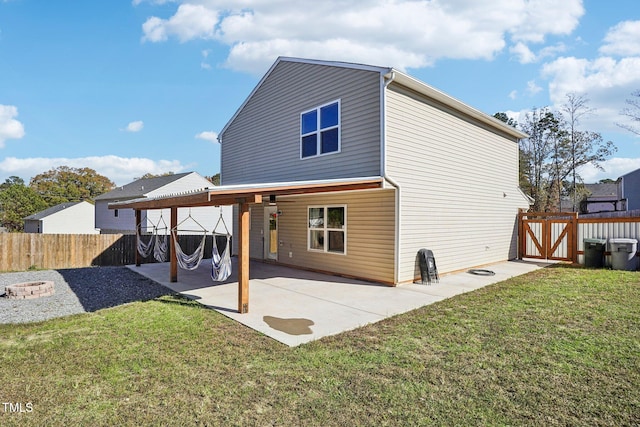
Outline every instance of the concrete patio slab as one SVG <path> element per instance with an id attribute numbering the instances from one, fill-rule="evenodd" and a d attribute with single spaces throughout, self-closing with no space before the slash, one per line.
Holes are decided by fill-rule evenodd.
<path id="1" fill-rule="evenodd" d="M 178 270 L 178 282 L 169 282 L 169 263 L 144 264 L 139 267 L 129 265 L 130 269 L 247 326 L 289 346 L 295 346 L 327 336 L 353 329 L 448 298 L 551 265 L 547 262 L 531 261 L 508 261 L 485 267 L 494 272 L 492 276 L 473 275 L 467 272 L 444 275 L 439 282 L 430 285 L 408 284 L 396 287 L 291 268 L 278 265 L 251 261 L 250 269 L 249 296 L 249 312 L 244 314 L 237 313 L 238 291 L 236 261 L 234 257 L 233 274 L 224 283 L 213 282 L 210 277 L 210 260 L 204 260 L 198 268 L 192 271 Z"/>

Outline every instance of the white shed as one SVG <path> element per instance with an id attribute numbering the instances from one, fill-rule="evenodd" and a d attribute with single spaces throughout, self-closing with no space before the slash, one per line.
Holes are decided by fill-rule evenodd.
<path id="1" fill-rule="evenodd" d="M 69 202 L 60 204 L 24 218 L 25 223 L 24 227 L 24 231 L 28 233 L 57 234 L 97 234 L 100 232 L 95 227 L 94 222 L 95 208 L 93 204 L 85 201 L 79 202 Z"/>

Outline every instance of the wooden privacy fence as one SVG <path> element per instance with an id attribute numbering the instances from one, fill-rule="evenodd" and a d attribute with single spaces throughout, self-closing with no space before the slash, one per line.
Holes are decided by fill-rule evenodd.
<path id="1" fill-rule="evenodd" d="M 135 264 L 136 235 L 110 234 L 96 234 L 92 235 L 70 234 L 1 233 L 0 238 L 0 271 L 22 271 L 31 268 L 55 269 L 70 268 L 79 268 L 93 266 L 115 266 Z M 179 240 L 181 248 L 187 253 L 193 252 L 200 243 L 202 236 L 190 235 L 180 235 Z M 211 258 L 212 238 L 210 234 L 206 239 L 205 252 L 205 257 Z M 143 263 L 156 262 L 152 257 L 142 259 Z"/>
<path id="2" fill-rule="evenodd" d="M 581 217 L 576 213 L 548 213 L 534 212 L 532 213 L 520 213 L 518 223 L 518 257 L 569 261 L 577 263 L 583 263 L 584 247 L 584 239 L 596 238 L 608 240 L 614 238 L 630 238 L 640 240 L 640 216 L 607 218 Z M 610 256 L 610 246 L 607 242 L 605 256 Z"/>

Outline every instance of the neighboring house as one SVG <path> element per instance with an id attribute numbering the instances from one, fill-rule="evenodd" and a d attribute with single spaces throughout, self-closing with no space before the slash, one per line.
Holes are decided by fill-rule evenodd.
<path id="1" fill-rule="evenodd" d="M 640 210 L 640 169 L 637 169 L 620 177 L 621 185 L 621 189 L 622 195 L 627 201 L 627 210 L 633 211 Z"/>
<path id="2" fill-rule="evenodd" d="M 69 202 L 60 204 L 24 218 L 24 232 L 29 233 L 56 234 L 98 234 L 94 224 L 94 205 L 85 201 L 80 202 Z"/>
<path id="3" fill-rule="evenodd" d="M 183 173 L 137 180 L 96 197 L 95 220 L 95 225 L 103 234 L 111 233 L 134 234 L 136 225 L 134 209 L 122 209 L 108 210 L 108 203 L 119 202 L 138 199 L 151 198 L 185 193 L 215 187 L 212 183 L 196 172 Z M 189 209 L 179 209 L 177 222 L 187 219 L 189 215 L 207 231 L 211 231 L 218 221 L 222 212 L 225 223 L 231 227 L 232 221 L 232 207 L 196 207 Z M 141 227 L 143 232 L 151 232 L 154 226 L 165 227 L 170 227 L 170 209 L 141 211 Z M 200 227 L 190 219 L 184 222 L 184 228 L 189 230 L 179 234 L 199 234 Z"/>
<path id="4" fill-rule="evenodd" d="M 620 179 L 615 182 L 611 183 L 583 184 L 588 193 L 586 197 L 580 202 L 580 213 L 586 213 L 608 212 L 615 211 L 627 211 L 627 202 L 623 196 L 621 183 Z"/>
<path id="5" fill-rule="evenodd" d="M 276 183 L 273 188 L 286 188 L 286 184 L 328 185 L 337 180 L 362 180 L 375 177 L 382 183 L 375 189 L 266 197 L 263 203 L 251 205 L 249 239 L 250 257 L 392 284 L 411 282 L 420 277 L 418 251 L 422 248 L 432 249 L 440 274 L 515 258 L 517 254 L 517 212 L 529 207 L 529 201 L 518 187 L 518 142 L 525 134 L 396 69 L 358 64 L 279 57 L 220 133 L 222 189 L 248 187 L 259 189 L 269 183 Z"/>

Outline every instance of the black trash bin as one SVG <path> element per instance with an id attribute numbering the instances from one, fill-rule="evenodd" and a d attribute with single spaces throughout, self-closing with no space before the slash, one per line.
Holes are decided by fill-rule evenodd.
<path id="1" fill-rule="evenodd" d="M 421 276 L 421 284 L 431 284 L 432 281 L 439 282 L 439 277 L 434 255 L 432 251 L 427 249 L 420 249 L 418 252 L 419 263 Z"/>
<path id="2" fill-rule="evenodd" d="M 604 267 L 604 256 L 606 244 L 606 239 L 588 238 L 584 240 L 584 263 L 585 267 L 598 268 Z"/>

